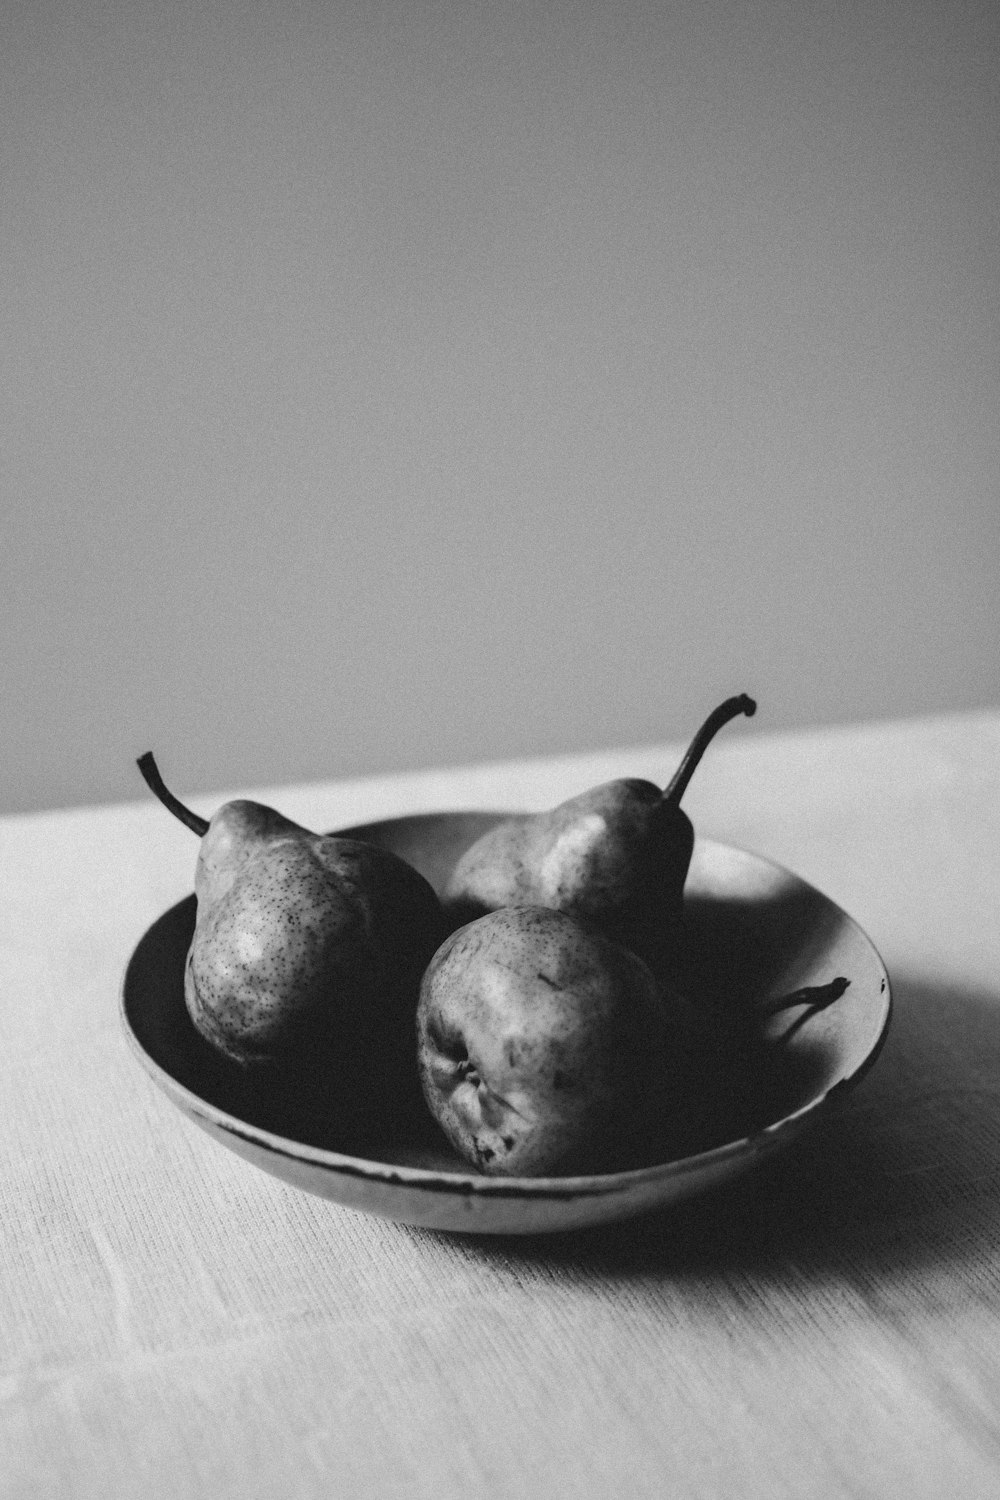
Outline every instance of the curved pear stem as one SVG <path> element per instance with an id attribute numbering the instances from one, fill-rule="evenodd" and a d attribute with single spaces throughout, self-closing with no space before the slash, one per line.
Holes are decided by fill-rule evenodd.
<path id="1" fill-rule="evenodd" d="M 164 784 L 152 752 L 147 752 L 138 758 L 137 765 L 146 783 L 161 802 L 183 823 L 200 837 L 207 832 L 209 825 L 208 821 L 196 814 L 177 799 Z"/>
<path id="2" fill-rule="evenodd" d="M 752 717 L 756 711 L 756 702 L 745 693 L 726 700 L 710 714 L 695 736 L 678 768 L 663 794 L 663 801 L 678 805 L 690 780 L 708 745 L 721 727 L 740 714 Z"/>

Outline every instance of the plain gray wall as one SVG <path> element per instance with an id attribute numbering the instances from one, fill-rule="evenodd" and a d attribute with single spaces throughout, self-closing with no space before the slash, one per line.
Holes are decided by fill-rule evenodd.
<path id="1" fill-rule="evenodd" d="M 719 698 L 743 689 L 759 697 L 758 730 L 998 703 L 1000 304 L 998 36 L 995 4 L 705 0 L 392 0 L 388 3 L 212 0 L 35 0 L 5 7 L 0 55 L 3 243 L 0 807 L 13 810 L 143 796 L 133 757 L 151 747 L 177 790 L 202 790 L 686 737 Z"/>

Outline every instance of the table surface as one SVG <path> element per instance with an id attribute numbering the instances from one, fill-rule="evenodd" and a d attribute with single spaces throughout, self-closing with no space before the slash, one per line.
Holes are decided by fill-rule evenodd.
<path id="1" fill-rule="evenodd" d="M 878 946 L 893 980 L 894 1022 L 879 1064 L 836 1113 L 767 1171 L 684 1207 L 604 1230 L 521 1241 L 435 1235 L 350 1212 L 264 1175 L 199 1132 L 160 1094 L 126 1049 L 117 1012 L 122 970 L 143 930 L 191 888 L 196 842 L 137 785 L 136 803 L 0 821 L 0 1227 L 4 1269 L 0 1287 L 0 1494 L 21 1496 L 266 1497 L 651 1497 L 1000 1496 L 1000 711 L 965 715 L 769 736 L 754 724 L 720 738 L 704 761 L 684 803 L 701 833 L 764 853 L 812 882 L 852 914 Z M 674 745 L 303 787 L 242 789 L 314 828 L 448 807 L 546 807 L 594 783 L 623 773 L 665 781 L 682 747 Z M 221 799 L 188 798 L 207 815 Z"/>

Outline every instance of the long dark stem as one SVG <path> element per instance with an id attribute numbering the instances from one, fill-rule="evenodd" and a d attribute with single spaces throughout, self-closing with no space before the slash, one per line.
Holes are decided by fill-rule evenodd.
<path id="1" fill-rule="evenodd" d="M 164 784 L 152 752 L 147 752 L 138 758 L 137 765 L 146 783 L 161 802 L 183 823 L 200 837 L 206 833 L 209 823 L 184 805 Z"/>
<path id="2" fill-rule="evenodd" d="M 756 702 L 745 693 L 726 700 L 710 714 L 695 736 L 678 768 L 663 794 L 663 800 L 678 805 L 694 772 L 708 745 L 721 727 L 740 714 L 752 717 L 756 711 Z"/>

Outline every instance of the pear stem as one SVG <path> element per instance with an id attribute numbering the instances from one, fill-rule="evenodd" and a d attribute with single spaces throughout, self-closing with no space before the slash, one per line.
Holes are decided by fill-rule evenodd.
<path id="1" fill-rule="evenodd" d="M 164 784 L 152 752 L 147 752 L 137 759 L 138 768 L 147 784 L 160 801 L 183 823 L 200 837 L 207 832 L 209 825 L 208 821 L 187 808 Z"/>
<path id="2" fill-rule="evenodd" d="M 663 794 L 663 801 L 678 805 L 690 780 L 708 745 L 721 727 L 740 714 L 752 717 L 756 711 L 756 702 L 745 693 L 726 700 L 710 714 L 695 736 L 677 770 Z"/>

